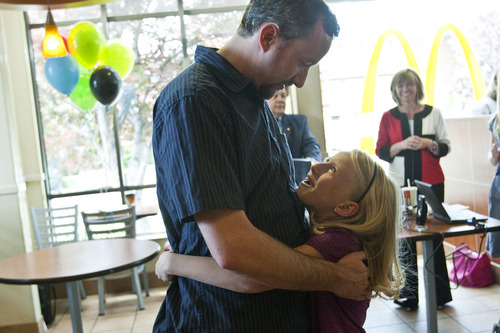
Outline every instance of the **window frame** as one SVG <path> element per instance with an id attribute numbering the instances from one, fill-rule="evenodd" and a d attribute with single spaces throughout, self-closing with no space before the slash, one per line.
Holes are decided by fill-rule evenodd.
<path id="1" fill-rule="evenodd" d="M 38 88 L 36 78 L 35 59 L 33 51 L 33 45 L 30 33 L 31 29 L 45 28 L 45 23 L 30 23 L 28 14 L 25 10 L 24 17 L 26 29 L 26 36 L 29 52 L 31 76 L 32 80 L 36 113 L 38 134 L 42 161 L 43 170 L 45 175 L 44 180 L 44 185 L 48 204 L 53 199 L 69 197 L 81 196 L 106 192 L 118 192 L 121 194 L 122 204 L 126 204 L 125 193 L 129 191 L 155 188 L 157 184 L 147 184 L 132 186 L 124 185 L 124 176 L 122 168 L 123 160 L 121 153 L 121 148 L 120 139 L 117 127 L 115 114 L 113 114 L 115 143 L 114 148 L 117 158 L 117 162 L 119 186 L 102 188 L 80 191 L 75 191 L 57 194 L 51 193 L 49 169 L 46 149 L 44 137 L 44 132 Z M 107 16 L 107 4 L 99 4 L 101 16 L 99 18 L 85 19 L 85 21 L 93 23 L 102 23 L 105 37 L 108 38 L 109 23 L 126 21 L 139 20 L 150 18 L 160 19 L 170 17 L 179 17 L 183 59 L 183 64 L 189 64 L 190 62 L 188 51 L 187 35 L 184 23 L 184 17 L 189 15 L 210 14 L 238 11 L 244 11 L 247 5 L 241 5 L 225 6 L 209 8 L 184 9 L 183 0 L 177 0 L 179 10 L 129 15 Z M 57 21 L 58 27 L 73 25 L 81 20 L 69 20 L 67 21 Z"/>

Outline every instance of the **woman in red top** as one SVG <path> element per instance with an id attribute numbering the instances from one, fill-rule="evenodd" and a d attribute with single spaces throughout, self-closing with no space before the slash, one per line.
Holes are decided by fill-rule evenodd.
<path id="1" fill-rule="evenodd" d="M 380 158 L 390 163 L 390 168 L 402 187 L 409 180 L 412 184 L 415 179 L 431 184 L 434 191 L 439 199 L 444 202 L 444 175 L 439 162 L 441 157 L 447 155 L 450 149 L 450 142 L 447 132 L 445 122 L 439 109 L 423 103 L 424 91 L 421 79 L 413 69 L 405 69 L 396 73 L 391 83 L 392 96 L 397 106 L 383 114 L 380 124 L 376 152 Z M 402 301 L 394 301 L 410 311 L 415 309 L 418 304 L 418 281 L 415 242 L 409 242 L 408 249 L 404 253 L 402 261 L 407 268 L 407 273 L 406 285 L 401 294 Z M 435 240 L 434 245 L 436 251 L 433 257 L 436 273 L 437 304 L 440 309 L 444 304 L 452 300 L 447 271 L 442 240 Z"/>

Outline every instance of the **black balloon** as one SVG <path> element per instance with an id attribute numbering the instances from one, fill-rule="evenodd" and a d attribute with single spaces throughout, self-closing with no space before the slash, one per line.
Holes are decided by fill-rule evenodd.
<path id="1" fill-rule="evenodd" d="M 89 84 L 90 82 L 90 89 L 92 93 L 97 100 L 104 105 L 108 106 L 115 102 L 120 93 L 122 82 L 120 75 L 116 70 L 109 66 L 100 66 L 94 70 L 90 77 Z"/>

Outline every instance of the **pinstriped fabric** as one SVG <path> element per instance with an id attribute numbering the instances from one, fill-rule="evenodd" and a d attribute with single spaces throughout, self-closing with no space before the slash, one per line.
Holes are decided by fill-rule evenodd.
<path id="1" fill-rule="evenodd" d="M 198 47 L 194 64 L 169 84 L 156 101 L 154 113 L 153 147 L 157 176 L 157 189 L 159 202 L 173 250 L 179 253 L 208 256 L 209 251 L 192 216 L 199 211 L 221 208 L 242 209 L 256 227 L 288 245 L 296 246 L 305 242 L 309 234 L 303 218 L 303 209 L 293 189 L 293 167 L 289 150 L 266 103 L 259 95 L 255 87 L 229 63 L 212 49 Z M 258 294 L 240 294 L 178 277 L 171 284 L 155 324 L 154 332 L 307 332 L 307 307 L 305 293 L 276 290 Z M 172 218 L 170 224 L 166 217 Z"/>

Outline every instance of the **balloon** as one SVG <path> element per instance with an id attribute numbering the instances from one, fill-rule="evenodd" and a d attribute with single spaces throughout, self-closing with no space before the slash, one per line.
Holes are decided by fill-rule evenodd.
<path id="1" fill-rule="evenodd" d="M 123 80 L 132 71 L 134 63 L 134 54 L 132 49 L 122 44 L 120 40 L 116 39 L 107 41 L 103 48 L 99 58 L 100 64 L 109 66 L 117 70 Z"/>
<path id="2" fill-rule="evenodd" d="M 50 84 L 57 90 L 65 95 L 69 95 L 73 91 L 77 84 L 79 79 L 79 72 L 78 65 L 74 57 L 70 53 L 66 56 L 62 57 L 48 58 L 45 64 L 45 74 Z"/>
<path id="3" fill-rule="evenodd" d="M 66 50 L 69 54 L 70 52 L 69 53 L 68 43 L 68 34 L 64 32 L 60 32 L 60 34 L 62 38 L 66 48 Z"/>
<path id="4" fill-rule="evenodd" d="M 108 106 L 114 103 L 119 95 L 121 88 L 122 81 L 118 72 L 114 69 L 108 66 L 100 66 L 94 70 L 90 77 L 90 89 L 95 98 L 101 103 Z"/>
<path id="5" fill-rule="evenodd" d="M 89 70 L 84 69 L 80 69 L 80 74 L 78 82 L 75 88 L 71 94 L 70 97 L 74 103 L 82 109 L 88 111 L 92 109 L 95 105 L 97 101 L 93 95 L 90 89 L 90 76 L 91 74 Z"/>
<path id="6" fill-rule="evenodd" d="M 91 69 L 97 62 L 104 43 L 104 39 L 102 34 L 93 23 L 87 22 L 81 22 L 74 26 L 70 31 L 68 38 L 68 43 L 69 51 L 83 67 Z"/>

